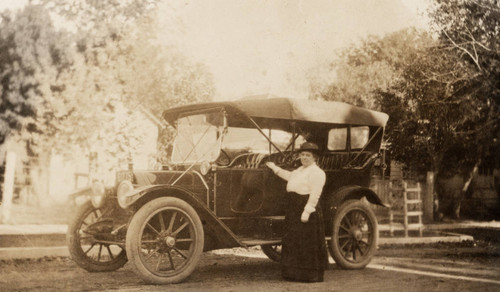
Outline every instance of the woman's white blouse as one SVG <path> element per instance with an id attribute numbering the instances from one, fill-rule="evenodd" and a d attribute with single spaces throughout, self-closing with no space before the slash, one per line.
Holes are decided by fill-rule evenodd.
<path id="1" fill-rule="evenodd" d="M 314 208 L 316 207 L 326 180 L 326 176 L 324 171 L 315 164 L 313 164 L 307 167 L 302 166 L 291 172 L 280 168 L 275 173 L 282 178 L 288 181 L 286 190 L 289 192 L 294 192 L 303 195 L 309 194 L 308 205 Z"/>

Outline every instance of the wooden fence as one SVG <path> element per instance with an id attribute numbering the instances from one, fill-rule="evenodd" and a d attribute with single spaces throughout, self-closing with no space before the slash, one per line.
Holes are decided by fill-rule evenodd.
<path id="1" fill-rule="evenodd" d="M 374 178 L 372 181 L 371 189 L 377 193 L 381 199 L 388 207 L 375 207 L 375 211 L 377 215 L 380 224 L 388 225 L 390 234 L 393 237 L 396 230 L 403 230 L 405 238 L 409 236 L 409 231 L 413 230 L 418 231 L 418 235 L 422 236 L 422 232 L 424 228 L 423 221 L 423 197 L 427 190 L 421 183 L 416 183 L 403 180 L 396 180 L 392 181 L 389 179 Z"/>

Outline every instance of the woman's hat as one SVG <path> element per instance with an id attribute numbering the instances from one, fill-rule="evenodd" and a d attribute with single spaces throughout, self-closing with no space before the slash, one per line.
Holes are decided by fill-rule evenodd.
<path id="1" fill-rule="evenodd" d="M 319 147 L 314 143 L 308 142 L 306 142 L 302 144 L 299 149 L 299 152 L 306 151 L 314 152 L 315 153 L 319 152 Z"/>

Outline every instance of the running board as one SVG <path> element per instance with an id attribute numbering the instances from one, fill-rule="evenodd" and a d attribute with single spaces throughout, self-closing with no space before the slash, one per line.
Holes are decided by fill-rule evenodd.
<path id="1" fill-rule="evenodd" d="M 277 239 L 267 240 L 262 239 L 244 238 L 240 238 L 240 242 L 244 244 L 246 246 L 265 245 L 281 245 L 281 239 Z M 332 237 L 329 236 L 325 237 L 325 240 L 331 240 L 331 238 Z"/>
<path id="2" fill-rule="evenodd" d="M 219 219 L 224 220 L 229 220 L 233 219 L 234 220 L 243 218 L 247 219 L 249 218 L 258 219 L 263 219 L 280 220 L 284 220 L 285 218 L 285 216 L 268 216 L 250 217 L 243 217 L 239 216 L 239 217 L 234 216 L 230 216 L 232 217 L 218 217 Z"/>
<path id="3" fill-rule="evenodd" d="M 247 239 L 241 238 L 240 241 L 241 242 L 246 246 L 265 245 L 272 245 L 281 244 L 281 239 L 263 240 L 265 239 Z"/>

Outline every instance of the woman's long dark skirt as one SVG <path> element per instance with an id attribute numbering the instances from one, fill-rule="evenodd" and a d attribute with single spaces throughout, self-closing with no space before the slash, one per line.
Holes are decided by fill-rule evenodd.
<path id="1" fill-rule="evenodd" d="M 285 217 L 285 225 L 286 231 L 282 241 L 282 257 L 281 261 L 282 277 L 288 280 L 311 282 L 319 282 L 323 281 L 324 270 L 328 267 L 328 259 L 325 242 L 323 218 L 321 208 L 311 214 L 307 223 L 302 223 L 300 219 L 305 206 L 310 195 L 300 195 L 296 193 L 289 193 Z"/>

